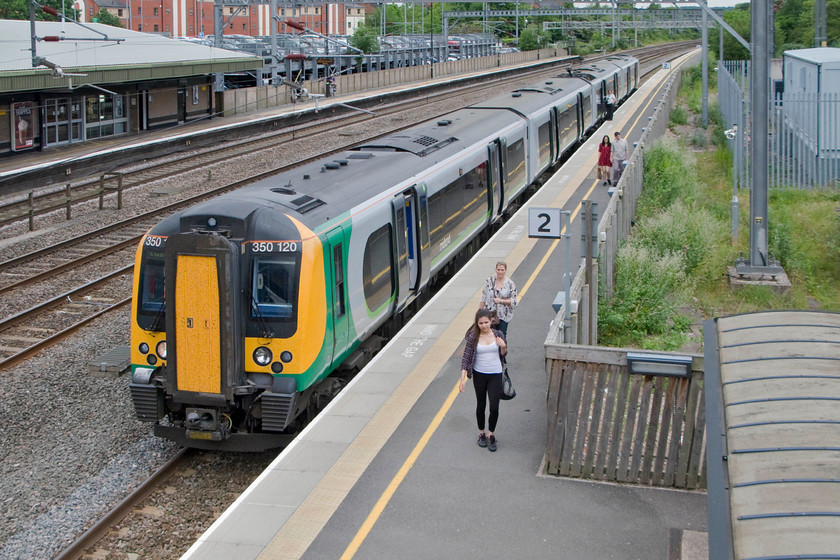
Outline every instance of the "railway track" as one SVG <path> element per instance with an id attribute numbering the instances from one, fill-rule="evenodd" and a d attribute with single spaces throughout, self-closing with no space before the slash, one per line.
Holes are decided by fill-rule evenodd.
<path id="1" fill-rule="evenodd" d="M 191 454 L 190 450 L 185 448 L 154 473 L 122 501 L 108 512 L 67 548 L 55 557 L 55 560 L 76 560 L 82 557 L 86 551 L 101 540 L 110 532 L 112 527 L 120 522 L 162 485 L 166 482 L 180 469 Z"/>
<path id="2" fill-rule="evenodd" d="M 124 306 L 130 303 L 132 266 L 129 265 L 10 317 L 0 321 L 0 369 L 8 368 L 27 358 L 36 352 L 67 337 L 84 325 L 107 312 Z"/>

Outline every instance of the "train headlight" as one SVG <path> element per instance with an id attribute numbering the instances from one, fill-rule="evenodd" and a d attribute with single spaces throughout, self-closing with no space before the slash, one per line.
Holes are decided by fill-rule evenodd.
<path id="1" fill-rule="evenodd" d="M 165 340 L 158 342 L 155 349 L 156 354 L 162 359 L 165 360 L 167 359 L 167 345 Z"/>
<path id="2" fill-rule="evenodd" d="M 140 353 L 144 355 L 148 353 L 149 351 L 149 347 L 147 343 L 143 342 L 141 344 L 140 342 L 138 349 Z"/>
<path id="3" fill-rule="evenodd" d="M 280 356 L 280 360 L 285 363 L 289 363 L 292 359 L 292 353 L 288 351 L 283 351 Z"/>
<path id="4" fill-rule="evenodd" d="M 154 366 L 157 362 L 157 357 L 153 354 L 149 354 L 146 359 L 148 364 Z"/>
<path id="5" fill-rule="evenodd" d="M 270 349 L 266 347 L 259 347 L 254 350 L 253 357 L 256 364 L 260 366 L 267 366 L 271 362 L 273 357 L 272 353 Z"/>

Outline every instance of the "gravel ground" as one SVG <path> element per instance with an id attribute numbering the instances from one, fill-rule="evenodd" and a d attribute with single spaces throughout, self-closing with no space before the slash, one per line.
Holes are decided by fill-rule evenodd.
<path id="1" fill-rule="evenodd" d="M 112 347 L 129 344 L 129 309 L 108 313 L 69 338 L 8 371 L 0 371 L 0 496 L 0 559 L 50 559 L 76 539 L 88 527 L 178 451 L 176 446 L 151 436 L 151 426 L 136 421 L 129 395 L 127 375 L 98 377 L 89 373 L 88 364 Z M 121 552 L 106 558 L 173 558 L 179 556 L 251 481 L 226 477 L 223 485 L 204 484 L 203 467 L 185 475 L 188 491 L 179 491 L 169 504 L 156 507 L 178 511 L 164 523 L 155 515 L 131 515 L 131 523 L 110 537 Z M 65 221 L 63 211 L 37 219 L 37 231 L 29 233 L 25 223 L 0 228 L 0 261 L 63 240 L 158 205 L 201 192 L 207 184 L 208 168 L 196 173 L 184 174 L 123 193 L 124 210 L 108 209 L 99 212 L 97 202 L 73 207 L 74 219 Z M 300 159 L 326 147 L 322 137 L 264 151 L 212 168 L 212 182 L 233 181 L 248 172 L 270 169 Z M 0 301 L 0 316 L 6 317 L 43 299 L 66 291 L 83 276 L 91 278 L 114 268 L 114 258 L 85 268 L 84 272 L 37 285 L 18 296 Z M 471 103 L 512 88 L 509 84 L 471 99 L 466 96 L 445 102 L 445 106 L 413 110 L 394 119 L 400 125 Z M 238 454 L 210 454 L 208 472 L 233 472 L 226 467 Z M 361 138 L 382 132 L 383 123 L 356 125 L 352 134 Z M 269 463 L 272 454 L 261 454 L 237 459 L 253 466 L 255 472 Z M 163 187 L 177 189 L 177 193 L 163 197 L 153 193 Z M 349 137 L 344 133 L 333 138 L 345 142 Z M 120 259 L 134 259 L 130 251 Z"/>

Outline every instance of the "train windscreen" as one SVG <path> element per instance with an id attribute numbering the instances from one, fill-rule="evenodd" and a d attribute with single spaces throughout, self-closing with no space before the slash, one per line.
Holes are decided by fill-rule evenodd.
<path id="1" fill-rule="evenodd" d="M 296 312 L 298 267 L 296 255 L 289 254 L 255 258 L 253 262 L 251 291 L 252 295 L 251 318 L 274 320 L 291 320 L 295 318 Z"/>

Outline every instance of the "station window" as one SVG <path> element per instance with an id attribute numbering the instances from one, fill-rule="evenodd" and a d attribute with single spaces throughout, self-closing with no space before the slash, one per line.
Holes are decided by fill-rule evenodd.
<path id="1" fill-rule="evenodd" d="M 125 110 L 125 97 L 121 95 L 116 96 L 104 93 L 85 97 L 85 123 L 86 139 L 92 139 L 122 134 L 128 132 L 128 117 Z"/>
<path id="2" fill-rule="evenodd" d="M 245 31 L 247 30 L 247 24 L 243 23 L 242 26 L 242 30 Z"/>
<path id="3" fill-rule="evenodd" d="M 159 28 L 158 24 L 155 24 L 153 28 L 154 33 L 155 32 L 159 32 Z"/>
<path id="4" fill-rule="evenodd" d="M 138 6 L 138 10 L 137 11 L 138 15 L 142 14 L 142 6 Z"/>
<path id="5" fill-rule="evenodd" d="M 122 18 L 124 14 L 123 13 L 123 9 L 118 9 L 117 12 L 118 17 Z"/>
<path id="6" fill-rule="evenodd" d="M 154 7 L 153 10 L 153 15 L 159 15 L 159 9 L 158 7 Z"/>

